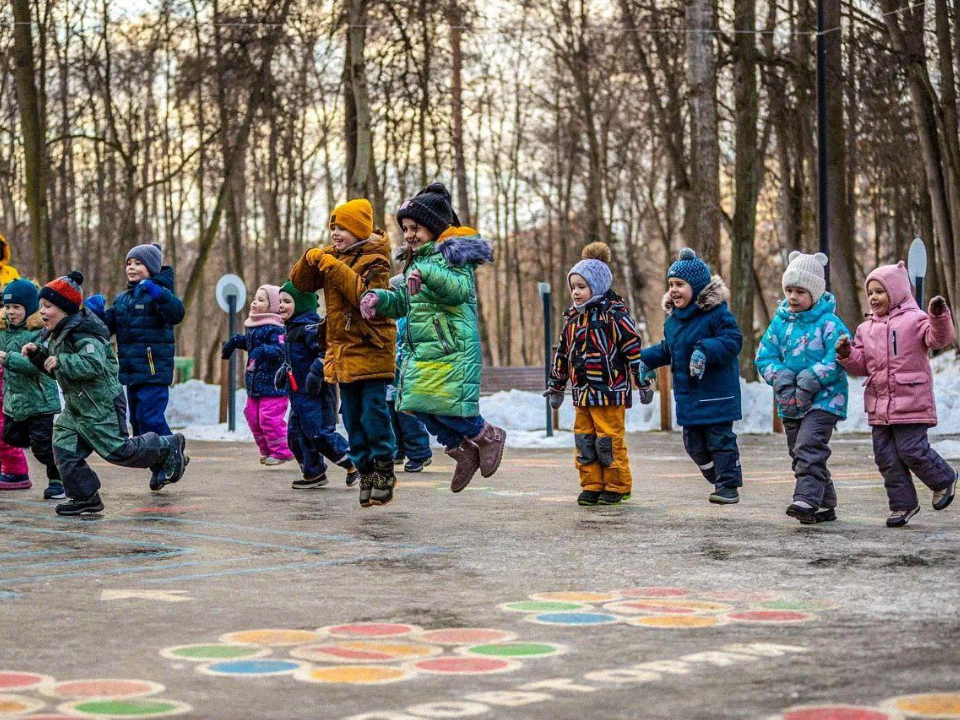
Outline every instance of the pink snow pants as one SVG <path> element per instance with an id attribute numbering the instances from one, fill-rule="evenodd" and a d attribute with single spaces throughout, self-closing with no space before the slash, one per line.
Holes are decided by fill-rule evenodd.
<path id="1" fill-rule="evenodd" d="M 28 464 L 23 450 L 6 444 L 0 440 L 0 473 L 11 475 L 27 475 L 29 471 Z M 3 433 L 4 414 L 0 411 L 0 439 Z M 0 402 L 2 402 L 2 389 L 0 389 Z"/>
<path id="2" fill-rule="evenodd" d="M 262 456 L 286 460 L 292 459 L 293 455 L 287 444 L 287 431 L 286 414 L 288 406 L 288 397 L 272 397 L 256 398 L 248 397 L 244 410 L 244 414 Z"/>

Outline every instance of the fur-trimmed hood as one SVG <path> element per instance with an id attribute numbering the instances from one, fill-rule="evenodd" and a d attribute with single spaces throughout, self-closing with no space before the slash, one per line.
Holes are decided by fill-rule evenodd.
<path id="1" fill-rule="evenodd" d="M 706 287 L 701 291 L 696 300 L 696 308 L 703 312 L 707 312 L 729 301 L 730 295 L 730 291 L 722 278 L 718 276 L 714 276 Z M 663 296 L 662 303 L 662 307 L 667 315 L 672 314 L 675 309 L 673 301 L 670 298 L 669 291 Z"/>

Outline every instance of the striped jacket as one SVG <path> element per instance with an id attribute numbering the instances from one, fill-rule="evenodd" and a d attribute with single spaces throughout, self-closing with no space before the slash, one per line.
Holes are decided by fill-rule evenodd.
<path id="1" fill-rule="evenodd" d="M 548 382 L 549 389 L 562 391 L 570 381 L 574 406 L 597 406 L 620 405 L 630 407 L 632 403 L 631 374 L 639 386 L 639 367 L 642 345 L 641 337 L 622 299 L 610 290 L 604 297 L 581 312 L 572 307 L 564 315 L 565 323 Z"/>

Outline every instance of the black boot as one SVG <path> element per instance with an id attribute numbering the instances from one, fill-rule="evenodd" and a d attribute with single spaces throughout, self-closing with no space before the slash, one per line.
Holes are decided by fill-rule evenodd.
<path id="1" fill-rule="evenodd" d="M 350 460 L 348 459 L 336 464 L 344 469 L 345 469 L 347 474 L 345 480 L 347 487 L 353 487 L 356 483 L 359 477 L 359 472 Z"/>
<path id="2" fill-rule="evenodd" d="M 370 500 L 371 504 L 380 506 L 385 505 L 392 501 L 394 494 L 394 488 L 396 484 L 396 478 L 393 465 L 392 460 L 384 461 L 378 459 L 375 463 L 375 469 L 372 492 Z"/>
<path id="3" fill-rule="evenodd" d="M 190 459 L 185 452 L 185 438 L 182 433 L 177 433 L 170 437 L 170 448 L 169 455 L 164 465 L 164 469 L 163 478 L 165 483 L 173 484 L 179 481 L 183 476 Z"/>
<path id="4" fill-rule="evenodd" d="M 809 525 L 818 523 L 817 516 L 818 512 L 817 508 L 810 507 L 796 503 L 792 503 L 786 510 L 786 515 L 796 519 L 802 524 Z"/>
<path id="5" fill-rule="evenodd" d="M 376 473 L 365 473 L 361 472 L 359 475 L 359 483 L 360 487 L 359 500 L 361 507 L 370 507 L 372 504 L 371 499 Z"/>
<path id="6" fill-rule="evenodd" d="M 93 495 L 86 498 L 69 499 L 66 503 L 58 504 L 55 509 L 57 514 L 63 516 L 75 516 L 96 513 L 103 511 L 104 506 L 98 492 Z"/>
<path id="7" fill-rule="evenodd" d="M 579 494 L 577 501 L 580 506 L 597 506 L 601 493 L 602 492 L 585 490 Z"/>

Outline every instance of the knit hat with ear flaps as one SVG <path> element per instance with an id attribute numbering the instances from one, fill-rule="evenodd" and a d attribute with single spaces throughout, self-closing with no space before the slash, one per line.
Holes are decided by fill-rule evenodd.
<path id="1" fill-rule="evenodd" d="M 696 252 L 690 248 L 683 248 L 680 252 L 677 260 L 670 267 L 667 274 L 667 279 L 678 278 L 688 283 L 693 291 L 693 299 L 695 300 L 711 280 L 711 274 L 709 266 L 697 256 Z"/>
<path id="2" fill-rule="evenodd" d="M 289 294 L 294 299 L 294 314 L 299 315 L 308 312 L 316 312 L 318 305 L 318 300 L 316 292 L 302 292 L 297 289 L 292 281 L 287 280 L 280 288 L 278 294 L 281 292 Z"/>
<path id="3" fill-rule="evenodd" d="M 60 277 L 45 285 L 39 292 L 39 297 L 46 300 L 59 308 L 69 315 L 78 313 L 83 302 L 83 295 L 81 287 L 84 277 L 80 271 L 72 271 L 66 276 Z"/>
<path id="4" fill-rule="evenodd" d="M 786 288 L 792 286 L 807 290 L 810 294 L 815 305 L 826 291 L 825 268 L 828 262 L 828 257 L 824 253 L 806 254 L 794 250 L 789 256 L 789 264 L 782 278 L 782 287 L 785 293 Z"/>
<path id="5" fill-rule="evenodd" d="M 612 273 L 609 265 L 612 255 L 609 246 L 602 242 L 594 242 L 587 245 L 582 252 L 582 259 L 572 267 L 567 276 L 567 281 L 569 286 L 570 277 L 575 274 L 584 278 L 590 288 L 592 301 L 598 300 L 608 292 L 612 284 Z"/>
<path id="6" fill-rule="evenodd" d="M 3 304 L 15 304 L 23 306 L 27 318 L 36 313 L 39 307 L 39 292 L 37 287 L 31 281 L 24 279 L 18 279 L 9 283 L 3 288 L 2 295 Z"/>
<path id="7" fill-rule="evenodd" d="M 142 244 L 134 247 L 127 254 L 125 262 L 132 258 L 137 260 L 145 266 L 151 276 L 158 274 L 162 266 L 162 248 L 160 244 L 156 243 L 150 244 Z"/>
<path id="8" fill-rule="evenodd" d="M 460 221 L 452 206 L 452 198 L 446 187 L 441 183 L 437 182 L 427 186 L 413 198 L 405 201 L 397 212 L 396 220 L 402 231 L 402 220 L 411 219 L 419 225 L 427 228 L 436 239 L 451 226 L 460 226 Z"/>
<path id="9" fill-rule="evenodd" d="M 372 206 L 368 200 L 362 198 L 349 201 L 335 208 L 329 219 L 329 229 L 333 229 L 334 225 L 338 225 L 344 228 L 361 241 L 365 240 L 370 237 L 374 230 Z"/>

